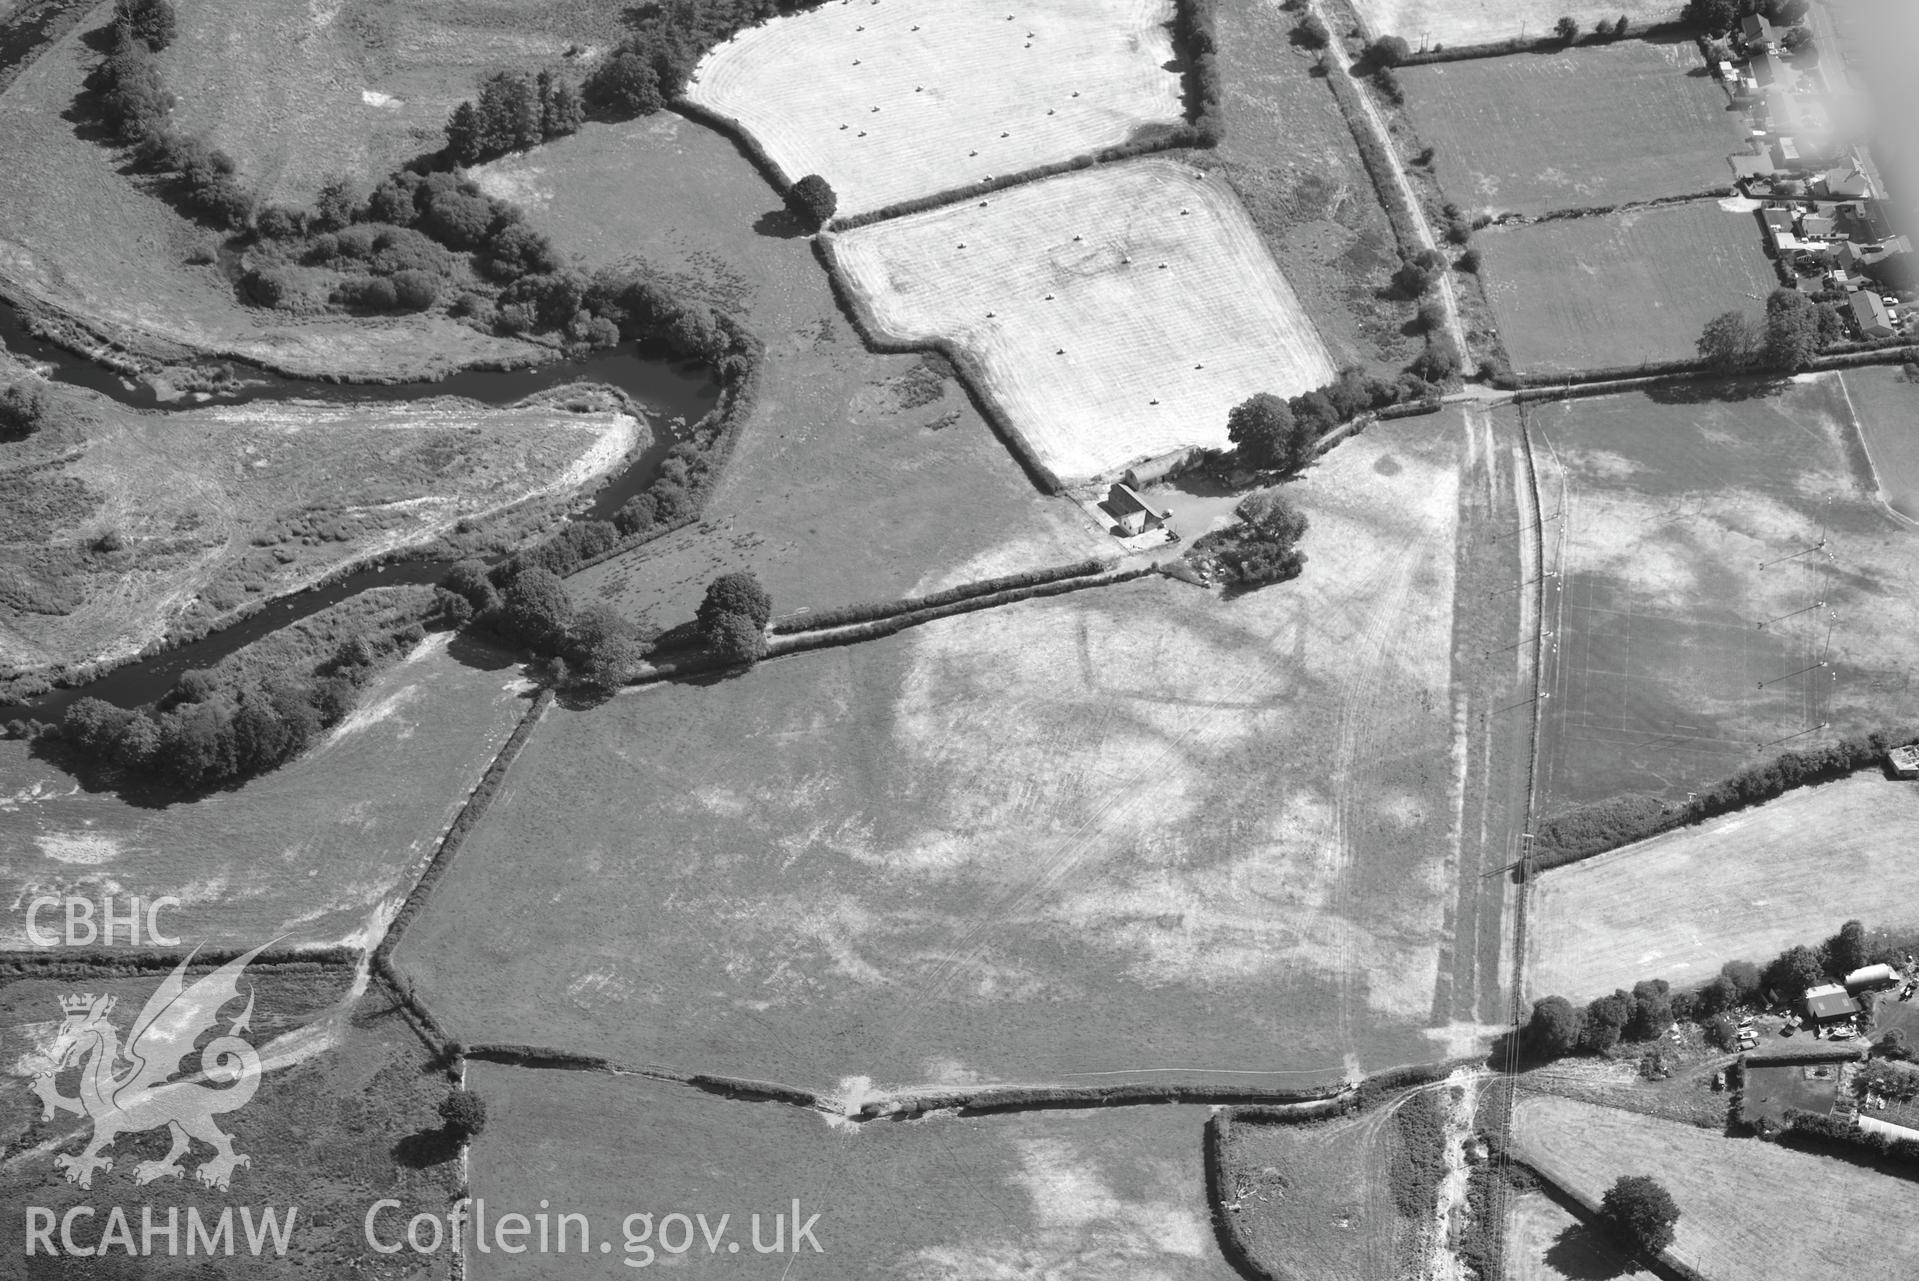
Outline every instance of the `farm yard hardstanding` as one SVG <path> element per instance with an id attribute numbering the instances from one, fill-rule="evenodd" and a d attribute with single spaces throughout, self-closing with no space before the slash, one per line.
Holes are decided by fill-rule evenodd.
<path id="1" fill-rule="evenodd" d="M 888 341 L 950 344 L 974 370 L 983 392 L 1001 406 L 1023 449 L 1044 476 L 1070 484 L 1121 471 L 1132 463 L 1193 445 L 1223 447 L 1229 408 L 1258 391 L 1291 395 L 1326 383 L 1334 372 L 1319 336 L 1229 189 L 1175 161 L 1151 158 L 1063 176 L 834 236 L 832 255 L 877 333 Z"/>
<path id="2" fill-rule="evenodd" d="M 880 4 L 829 4 L 750 29 L 715 50 L 697 69 L 687 97 L 698 106 L 732 120 L 755 139 L 790 181 L 815 172 L 831 182 L 843 217 L 1128 143 L 1140 130 L 1183 123 L 1181 83 L 1171 39 L 1172 0 L 1045 0 L 1007 7 L 994 0 L 887 0 Z"/>

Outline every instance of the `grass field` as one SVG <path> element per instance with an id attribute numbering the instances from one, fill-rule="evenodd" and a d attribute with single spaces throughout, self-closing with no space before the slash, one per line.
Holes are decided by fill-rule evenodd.
<path id="1" fill-rule="evenodd" d="M 63 1114 L 42 1123 L 40 1101 L 28 1089 L 30 1075 L 46 1063 L 41 1053 L 62 1021 L 57 998 L 75 991 L 111 992 L 120 999 L 111 1019 L 124 1035 L 162 975 L 140 979 L 20 980 L 0 990 L 0 1021 L 7 1049 L 0 1081 L 0 1114 L 8 1156 L 0 1165 L 0 1212 L 22 1225 L 26 1206 L 47 1207 L 60 1216 L 71 1206 L 99 1206 L 99 1218 L 75 1218 L 75 1242 L 88 1245 L 101 1237 L 108 1205 L 124 1206 L 138 1244 L 144 1207 L 163 1229 L 170 1209 L 181 1216 L 178 1252 L 169 1257 L 164 1234 L 156 1236 L 155 1256 L 121 1269 L 73 1260 L 31 1259 L 21 1277 L 132 1276 L 207 1281 L 277 1278 L 323 1281 L 347 1275 L 393 1278 L 446 1277 L 447 1257 L 376 1256 L 365 1243 L 362 1224 L 369 1206 L 381 1197 L 444 1207 L 455 1195 L 462 1174 L 452 1148 L 434 1141 L 445 1077 L 427 1071 L 425 1052 L 406 1024 L 378 993 L 349 997 L 346 973 L 303 974 L 250 970 L 240 985 L 256 1001 L 247 1037 L 268 1065 L 248 1104 L 215 1120 L 251 1163 L 236 1170 L 225 1193 L 204 1187 L 191 1176 L 136 1185 L 131 1174 L 136 1161 L 162 1158 L 168 1146 L 164 1130 L 122 1136 L 109 1150 L 114 1169 L 96 1174 L 90 1190 L 70 1185 L 50 1161 L 53 1151 L 76 1153 L 91 1130 L 88 1120 Z M 194 1207 L 208 1225 L 233 1206 L 296 1212 L 286 1255 L 249 1258 L 242 1222 L 235 1213 L 236 1256 L 186 1257 L 187 1208 Z M 213 1153 L 198 1142 L 180 1162 L 190 1172 Z M 63 1094 L 75 1095 L 77 1069 L 58 1078 Z"/>
<path id="2" fill-rule="evenodd" d="M 1391 1111 L 1383 1108 L 1354 1118 L 1310 1125 L 1245 1123 L 1234 1126 L 1223 1157 L 1222 1195 L 1256 1263 L 1275 1281 L 1368 1281 L 1396 1275 L 1420 1237 L 1420 1228 L 1399 1216 L 1389 1184 L 1390 1149 L 1395 1137 Z"/>
<path id="3" fill-rule="evenodd" d="M 887 0 L 886 4 L 827 5 L 748 29 L 710 53 L 696 69 L 687 97 L 740 123 L 791 179 L 818 172 L 833 185 L 842 216 L 1070 158 L 1127 140 L 1144 127 L 1182 122 L 1181 78 L 1171 43 L 1171 0 L 1029 0 L 1023 7 L 927 0 Z"/>
<path id="4" fill-rule="evenodd" d="M 553 1210 L 586 1215 L 593 1242 L 610 1241 L 610 1259 L 467 1254 L 467 1275 L 475 1281 L 574 1275 L 597 1278 L 633 1274 L 623 1260 L 693 1277 L 937 1281 L 1026 1276 L 1086 1281 L 1131 1277 L 1186 1281 L 1233 1281 L 1209 1223 L 1202 1163 L 1203 1109 L 1175 1107 L 1038 1113 L 851 1127 L 795 1108 L 725 1101 L 690 1089 L 635 1078 L 474 1065 L 468 1083 L 489 1100 L 489 1128 L 471 1150 L 472 1194 L 486 1199 L 490 1216 L 551 1201 Z M 789 1218 L 795 1200 L 819 1248 L 760 1255 L 752 1249 L 752 1214 L 760 1214 L 761 1244 L 770 1244 L 775 1213 Z M 674 1213 L 705 1216 L 713 1247 L 693 1228 L 692 1247 L 676 1258 L 660 1244 L 678 1245 L 679 1225 L 663 1222 Z M 636 1212 L 653 1216 L 651 1239 L 629 1248 L 622 1221 Z"/>
<path id="5" fill-rule="evenodd" d="M 1302 579 L 1229 601 L 1158 579 L 941 622 L 885 640 L 777 661 L 725 682 L 658 687 L 545 721 L 397 957 L 461 1038 L 573 1044 L 615 1057 L 802 1082 L 1145 1079 L 1316 1080 L 1350 1066 L 1427 1060 L 1440 950 L 1450 942 L 1459 760 L 1450 691 L 1456 441 L 1426 423 L 1357 436 L 1295 488 L 1313 521 Z M 569 874 L 557 882 L 527 849 L 568 850 Z"/>
<path id="6" fill-rule="evenodd" d="M 493 71 L 551 68 L 580 75 L 565 54 L 572 47 L 605 48 L 625 34 L 620 0 L 565 0 L 533 7 L 511 0 L 354 0 L 316 5 L 297 0 L 209 0 L 181 8 L 178 37 L 161 59 L 168 83 L 180 99 L 174 117 L 188 130 L 205 133 L 239 162 L 241 170 L 269 199 L 305 207 L 330 175 L 345 174 L 368 188 L 408 158 L 439 148 L 446 119 L 458 101 L 476 96 L 478 79 Z"/>
<path id="7" fill-rule="evenodd" d="M 892 598 L 947 583 L 961 566 L 991 566 L 989 574 L 1069 562 L 1108 552 L 1113 544 L 1069 503 L 1041 496 L 953 379 L 914 356 L 868 352 L 840 310 L 808 243 L 791 235 L 776 196 L 730 141 L 712 130 L 666 113 L 624 126 L 589 124 L 580 134 L 480 169 L 483 185 L 526 206 L 530 220 L 593 267 L 643 259 L 678 289 L 731 310 L 768 343 L 759 399 L 699 526 L 678 532 L 572 579 L 574 593 L 668 625 L 691 617 L 709 580 L 723 572 L 751 568 L 769 586 L 777 612 Z"/>
<path id="8" fill-rule="evenodd" d="M 1513 1129 L 1514 1152 L 1588 1202 L 1596 1204 L 1617 1176 L 1648 1173 L 1668 1189 L 1681 1211 L 1673 1253 L 1709 1277 L 1761 1281 L 1797 1281 L 1842 1270 L 1849 1277 L 1886 1281 L 1908 1277 L 1919 1251 L 1919 1225 L 1886 1210 L 1897 1200 L 1902 1184 L 1851 1164 L 1749 1139 L 1727 1138 L 1699 1128 L 1558 1098 L 1527 1097 L 1517 1103 Z"/>
<path id="9" fill-rule="evenodd" d="M 1544 810 L 1632 790 L 1676 800 L 1757 757 L 1919 715 L 1913 672 L 1919 660 L 1919 617 L 1906 587 L 1919 567 L 1919 540 L 1881 505 L 1869 482 L 1847 402 L 1835 378 L 1817 375 L 1777 388 L 1704 386 L 1689 391 L 1585 399 L 1531 408 L 1547 514 L 1563 507 L 1565 546 L 1553 609 L 1557 663 L 1540 751 Z"/>
<path id="10" fill-rule="evenodd" d="M 1657 41 L 1632 40 L 1554 55 L 1523 54 L 1407 68 L 1399 74 L 1422 137 L 1437 149 L 1436 173 L 1447 194 L 1469 212 L 1542 214 L 1546 211 L 1682 195 L 1730 185 L 1733 175 L 1726 158 L 1747 143 L 1744 116 L 1730 110 L 1725 92 L 1707 72 L 1697 47 L 1689 38 Z"/>
<path id="11" fill-rule="evenodd" d="M 27 670 L 125 657 L 171 631 L 213 624 L 248 603 L 299 590 L 344 564 L 434 539 L 460 522 L 539 495 L 567 497 L 615 469 L 642 440 L 647 429 L 610 398 L 583 398 L 595 411 L 576 414 L 553 402 L 517 409 L 493 409 L 462 400 L 355 406 L 271 402 L 160 413 L 130 411 L 93 392 L 55 388 L 57 426 L 0 449 L 0 491 L 9 510 L 0 519 L 0 662 Z M 116 549 L 99 541 L 117 535 Z"/>
<path id="12" fill-rule="evenodd" d="M 1653 1274 L 1634 1267 L 1605 1232 L 1588 1226 L 1540 1191 L 1516 1193 L 1508 1202 L 1504 1261 L 1506 1281 L 1653 1281 Z"/>
<path id="13" fill-rule="evenodd" d="M 947 338 L 976 363 L 985 392 L 1003 407 L 1041 469 L 1069 483 L 1123 470 L 1129 463 L 1191 445 L 1226 446 L 1226 415 L 1233 405 L 1261 390 L 1287 396 L 1327 382 L 1335 371 L 1315 329 L 1229 188 L 1177 162 L 1154 158 L 1077 173 L 1007 190 L 986 199 L 892 220 L 835 237 L 839 261 L 882 332 L 901 341 Z"/>
<path id="14" fill-rule="evenodd" d="M 1860 426 L 1881 496 L 1896 512 L 1910 520 L 1919 521 L 1919 388 L 1902 371 L 1887 367 L 1866 367 L 1836 375 Z"/>
<path id="15" fill-rule="evenodd" d="M 527 704 L 508 655 L 461 639 L 451 651 L 442 633 L 368 687 L 357 710 L 300 759 L 239 789 L 184 802 L 168 792 L 107 791 L 103 780 L 79 779 L 16 741 L 0 742 L 0 890 L 6 902 L 23 904 L 39 894 L 179 896 L 183 904 L 161 918 L 188 946 L 202 942 L 250 946 L 287 933 L 287 946 L 372 941 Z M 23 913 L 14 912 L 0 931 L 0 948 L 30 950 Z"/>
<path id="16" fill-rule="evenodd" d="M 1756 809 L 1714 820 L 1539 876 L 1534 888 L 1526 975 L 1532 997 L 1556 992 L 1581 1001 L 1653 976 L 1681 985 L 1706 981 L 1729 959 L 1763 962 L 1793 943 L 1817 944 L 1854 916 L 1875 925 L 1910 925 L 1907 905 L 1919 887 L 1919 872 L 1910 867 L 1904 835 L 1919 818 L 1919 789 L 1870 773 L 1831 784 L 1792 792 Z M 1657 914 L 1646 913 L 1644 895 L 1654 885 L 1666 907 Z"/>
<path id="17" fill-rule="evenodd" d="M 0 97 L 0 171 L 7 175 L 5 198 L 0 203 L 0 288 L 12 301 L 75 312 L 116 344 L 166 360 L 197 353 L 254 359 L 294 373 L 391 380 L 439 376 L 461 365 L 481 361 L 524 360 L 542 351 L 517 340 L 486 336 L 442 316 L 299 320 L 241 307 L 219 266 L 189 264 L 188 257 L 208 254 L 218 237 L 178 216 L 163 200 L 120 171 L 122 155 L 92 139 L 91 127 L 74 121 L 74 100 L 97 57 L 80 39 L 100 22 L 88 19 L 43 54 Z M 247 73 L 224 64 L 219 73 L 229 84 Z"/>
<path id="18" fill-rule="evenodd" d="M 1514 366 L 1522 372 L 1567 371 L 1695 357 L 1695 342 L 1707 320 L 1727 310 L 1755 311 L 1777 283 L 1752 215 L 1727 211 L 1710 201 L 1530 225 L 1485 229 L 1479 235 L 1487 293 Z"/>
<path id="19" fill-rule="evenodd" d="M 1840 1067 L 1833 1063 L 1805 1064 L 1769 1065 L 1749 1065 L 1744 1078 L 1742 1111 L 1748 1119 L 1768 1118 L 1783 1126 L 1787 1108 L 1822 1114 L 1829 1112 L 1836 1101 Z"/>
<path id="20" fill-rule="evenodd" d="M 1417 353 L 1419 339 L 1405 331 L 1414 307 L 1391 294 L 1390 276 L 1399 263 L 1392 231 L 1326 78 L 1312 75 L 1317 53 L 1291 43 L 1296 16 L 1262 0 L 1222 0 L 1214 6 L 1218 46 L 1215 61 L 1230 126 L 1216 148 L 1189 152 L 1188 159 L 1229 181 L 1313 322 L 1337 366 L 1360 364 L 1383 376 L 1395 376 Z"/>
<path id="21" fill-rule="evenodd" d="M 1399 34 L 1417 48 L 1441 44 L 1457 45 L 1493 42 L 1523 35 L 1536 36 L 1548 34 L 1561 16 L 1572 16 L 1588 32 L 1598 20 L 1614 21 L 1623 14 L 1634 28 L 1677 19 L 1683 6 L 1673 0 L 1352 0 L 1373 35 Z"/>

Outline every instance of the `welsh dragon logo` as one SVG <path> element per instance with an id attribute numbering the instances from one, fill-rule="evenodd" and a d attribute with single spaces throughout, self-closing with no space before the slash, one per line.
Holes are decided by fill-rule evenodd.
<path id="1" fill-rule="evenodd" d="M 250 1164 L 250 1157 L 234 1152 L 231 1137 L 214 1125 L 214 1116 L 243 1107 L 255 1094 L 262 1068 L 258 1053 L 239 1033 L 249 1030 L 254 998 L 250 988 L 246 1008 L 198 1055 L 199 1072 L 173 1080 L 202 1034 L 217 1029 L 221 1008 L 239 996 L 239 976 L 265 945 L 236 958 L 188 986 L 184 974 L 193 957 L 189 954 L 148 999 L 122 1047 L 118 1032 L 108 1018 L 117 1000 L 112 996 L 70 995 L 59 998 L 65 1018 L 51 1052 L 56 1067 L 35 1077 L 32 1088 L 44 1103 L 43 1121 L 62 1111 L 92 1118 L 93 1137 L 80 1154 L 54 1156 L 68 1181 L 90 1188 L 95 1170 L 112 1170 L 113 1159 L 100 1154 L 121 1135 L 168 1127 L 173 1145 L 162 1160 L 139 1162 L 132 1172 L 137 1184 L 186 1173 L 179 1163 L 194 1138 L 214 1148 L 216 1155 L 195 1169 L 195 1178 L 213 1189 L 227 1190 L 236 1167 Z M 82 1063 L 78 1098 L 59 1094 L 57 1073 Z"/>

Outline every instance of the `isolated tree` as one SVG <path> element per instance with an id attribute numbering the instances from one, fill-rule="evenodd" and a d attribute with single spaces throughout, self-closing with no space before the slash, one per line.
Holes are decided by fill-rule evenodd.
<path id="1" fill-rule="evenodd" d="M 1563 16 L 1555 23 L 1555 32 L 1562 42 L 1569 44 L 1575 41 L 1579 33 L 1579 25 L 1575 19 L 1570 16 Z"/>
<path id="2" fill-rule="evenodd" d="M 1574 1052 L 1580 1044 L 1584 1021 L 1580 1011 L 1562 996 L 1552 995 L 1535 1002 L 1530 1020 L 1525 1030 L 1525 1041 L 1531 1052 L 1543 1058 L 1557 1058 Z"/>
<path id="3" fill-rule="evenodd" d="M 702 633 L 709 633 L 721 617 L 730 614 L 746 617 L 755 627 L 764 628 L 770 619 L 772 606 L 770 597 L 756 575 L 748 570 L 722 575 L 711 583 L 696 613 L 696 621 Z"/>
<path id="4" fill-rule="evenodd" d="M 1858 920 L 1849 920 L 1843 924 L 1840 930 L 1821 946 L 1821 959 L 1828 974 L 1841 979 L 1867 964 L 1867 947 L 1864 925 Z"/>
<path id="5" fill-rule="evenodd" d="M 825 178 L 817 174 L 808 174 L 793 184 L 786 196 L 786 203 L 789 210 L 811 229 L 817 229 L 825 225 L 832 217 L 837 207 L 837 195 Z"/>
<path id="6" fill-rule="evenodd" d="M 1742 312 L 1728 311 L 1708 321 L 1695 345 L 1699 356 L 1710 364 L 1723 369 L 1741 368 L 1752 363 L 1759 346 L 1759 336 L 1752 321 Z"/>
<path id="7" fill-rule="evenodd" d="M 177 32 L 176 14 L 169 0 L 116 0 L 114 8 L 114 24 L 131 38 L 137 40 L 156 53 L 171 44 Z"/>
<path id="8" fill-rule="evenodd" d="M 44 388 L 38 380 L 28 379 L 0 388 L 0 439 L 21 439 L 38 431 L 45 421 L 48 402 Z"/>
<path id="9" fill-rule="evenodd" d="M 1269 393 L 1259 393 L 1235 406 L 1228 414 L 1227 438 L 1234 443 L 1237 457 L 1247 466 L 1257 469 L 1276 468 L 1292 471 L 1311 459 L 1314 434 L 1310 425 L 1301 422 L 1284 399 Z"/>
<path id="10" fill-rule="evenodd" d="M 1631 1175 L 1618 1178 L 1605 1194 L 1602 1203 L 1602 1216 L 1636 1252 L 1648 1256 L 1656 1256 L 1671 1244 L 1674 1238 L 1674 1227 L 1680 1216 L 1679 1209 L 1666 1189 L 1648 1175 Z"/>
<path id="11" fill-rule="evenodd" d="M 1411 53 L 1410 45 L 1404 38 L 1396 35 L 1386 35 L 1373 42 L 1369 51 L 1371 60 L 1377 67 L 1390 68 L 1401 65 Z"/>
<path id="12" fill-rule="evenodd" d="M 766 639 L 764 629 L 753 624 L 751 619 L 739 614 L 725 614 L 716 619 L 712 629 L 703 633 L 713 653 L 727 662 L 753 664 L 764 656 L 766 651 Z"/>
<path id="13" fill-rule="evenodd" d="M 1818 955 L 1806 946 L 1800 945 L 1786 950 L 1766 966 L 1761 975 L 1762 984 L 1788 1003 L 1798 1002 L 1808 989 L 1823 984 L 1826 980 L 1826 971 Z"/>
<path id="14" fill-rule="evenodd" d="M 1791 374 L 1804 368 L 1816 354 L 1819 346 L 1820 322 L 1817 308 L 1810 298 L 1796 290 L 1781 288 L 1773 291 L 1767 298 L 1764 361 L 1770 368 Z"/>
<path id="15" fill-rule="evenodd" d="M 455 1087 L 443 1098 L 438 1110 L 445 1129 L 457 1142 L 468 1142 L 477 1137 L 484 1131 L 487 1119 L 487 1108 L 483 1098 L 469 1090 Z"/>

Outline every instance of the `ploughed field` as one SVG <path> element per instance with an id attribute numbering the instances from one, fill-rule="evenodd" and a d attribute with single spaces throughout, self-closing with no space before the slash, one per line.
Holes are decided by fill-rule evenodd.
<path id="1" fill-rule="evenodd" d="M 764 149 L 789 181 L 817 172 L 833 185 L 841 217 L 972 184 L 1124 143 L 1143 129 L 1182 123 L 1182 82 L 1171 39 L 1172 0 L 1028 0 L 1010 5 L 988 0 L 875 0 L 871 3 L 828 4 L 747 29 L 706 55 L 687 90 L 689 100 L 734 121 Z"/>
<path id="2" fill-rule="evenodd" d="M 1796 1281 L 1833 1274 L 1835 1254 L 1844 1254 L 1844 1275 L 1881 1281 L 1909 1277 L 1919 1250 L 1919 1225 L 1892 1210 L 1905 1186 L 1902 1180 L 1847 1162 L 1749 1138 L 1730 1138 L 1708 1129 L 1558 1097 L 1526 1095 L 1516 1105 L 1513 1122 L 1513 1153 L 1594 1208 L 1618 1176 L 1649 1174 L 1670 1192 L 1680 1211 L 1672 1254 L 1714 1281 Z"/>
<path id="3" fill-rule="evenodd" d="M 1449 197 L 1470 213 L 1511 211 L 1527 214 L 1684 195 L 1729 186 L 1733 177 L 1726 158 L 1747 143 L 1743 115 L 1730 111 L 1726 93 L 1707 72 L 1697 46 L 1686 37 L 1654 41 L 1632 40 L 1549 55 L 1527 53 L 1405 68 L 1399 74 L 1422 138 L 1436 148 L 1435 170 Z"/>
<path id="4" fill-rule="evenodd" d="M 489 1236 L 503 1214 L 550 1215 L 568 1214 L 566 1252 L 577 1255 L 583 1235 L 592 1259 L 474 1251 L 470 1237 L 464 1262 L 472 1281 L 634 1273 L 642 1267 L 693 1277 L 844 1281 L 1042 1276 L 1069 1281 L 1141 1276 L 1176 1281 L 1230 1281 L 1237 1275 L 1219 1252 L 1208 1213 L 1202 1155 L 1203 1107 L 1047 1111 L 855 1126 L 795 1107 L 728 1100 L 687 1087 L 628 1076 L 529 1070 L 475 1062 L 468 1083 L 489 1101 L 489 1127 L 468 1158 L 471 1193 L 485 1202 Z M 444 1204 L 408 1204 L 389 1224 L 421 1210 L 443 1216 Z"/>
<path id="5" fill-rule="evenodd" d="M 184 945 L 251 946 L 285 935 L 285 948 L 347 941 L 369 947 L 380 934 L 433 848 L 526 708 L 527 686 L 516 677 L 511 654 L 440 633 L 364 689 L 359 707 L 304 756 L 243 786 L 190 799 L 133 781 L 72 774 L 17 740 L 0 743 L 0 879 L 7 901 L 22 905 L 0 929 L 0 949 L 31 950 L 24 907 L 37 896 L 115 897 L 114 910 L 124 916 L 127 897 L 178 896 L 180 906 L 163 910 L 157 922 Z M 56 915 L 43 912 L 38 925 L 59 933 Z M 122 926 L 113 946 L 129 944 Z"/>
<path id="6" fill-rule="evenodd" d="M 1791 791 L 1767 803 L 1539 875 L 1532 892 L 1525 973 L 1529 999 L 1556 993 L 1581 1002 L 1654 976 L 1681 987 L 1704 983 L 1729 959 L 1763 962 L 1788 947 L 1829 937 L 1848 918 L 1895 915 L 1919 893 L 1919 873 L 1910 857 L 1910 836 L 1919 822 L 1919 788 L 1868 771 L 1834 783 Z M 1662 906 L 1656 914 L 1646 910 L 1647 887 L 1656 887 Z"/>
<path id="7" fill-rule="evenodd" d="M 1557 657 L 1541 742 L 1542 810 L 1636 790 L 1676 801 L 1752 759 L 1915 718 L 1919 699 L 1911 678 L 1919 649 L 1919 607 L 1908 588 L 1919 558 L 1914 532 L 1884 507 L 1870 484 L 1851 407 L 1835 377 L 1819 374 L 1774 390 L 1753 384 L 1624 394 L 1530 407 L 1542 493 L 1549 537 L 1565 546 L 1548 556 L 1562 576 L 1548 585 L 1548 622 Z"/>
<path id="8" fill-rule="evenodd" d="M 1462 45 L 1494 42 L 1522 36 L 1537 37 L 1549 34 L 1561 16 L 1572 16 L 1586 33 L 1601 19 L 1610 23 L 1625 15 L 1629 20 L 1629 30 L 1678 19 L 1684 5 L 1674 0 L 1353 0 L 1371 35 L 1399 34 L 1416 49 L 1437 45 Z"/>
<path id="9" fill-rule="evenodd" d="M 1458 436 L 1424 423 L 1355 436 L 1293 488 L 1312 520 L 1303 578 L 1229 600 L 1159 578 L 942 621 L 885 640 L 779 660 L 718 683 L 655 686 L 583 712 L 553 712 L 534 734 L 492 806 L 396 957 L 462 1040 L 554 1043 L 622 1060 L 818 1085 L 1011 1081 L 1212 1080 L 1296 1086 L 1366 1066 L 1424 1060 L 1453 887 L 1456 737 L 1450 697 Z"/>
<path id="10" fill-rule="evenodd" d="M 1753 216 L 1706 201 L 1525 225 L 1486 228 L 1478 234 L 1487 294 L 1515 369 L 1528 373 L 1574 371 L 1696 358 L 1696 342 L 1706 322 L 1729 309 L 1757 314 L 1777 281 Z"/>
<path id="11" fill-rule="evenodd" d="M 1330 381 L 1334 371 L 1325 346 L 1230 189 L 1176 161 L 1151 158 L 1048 179 L 959 204 L 884 222 L 833 237 L 833 252 L 854 294 L 883 338 L 905 342 L 948 341 L 972 365 L 980 387 L 1009 417 L 1021 448 L 1047 478 L 1068 484 L 1123 470 L 1129 463 L 1189 446 L 1226 447 L 1226 416 L 1233 405 L 1260 391 L 1290 395 Z"/>

